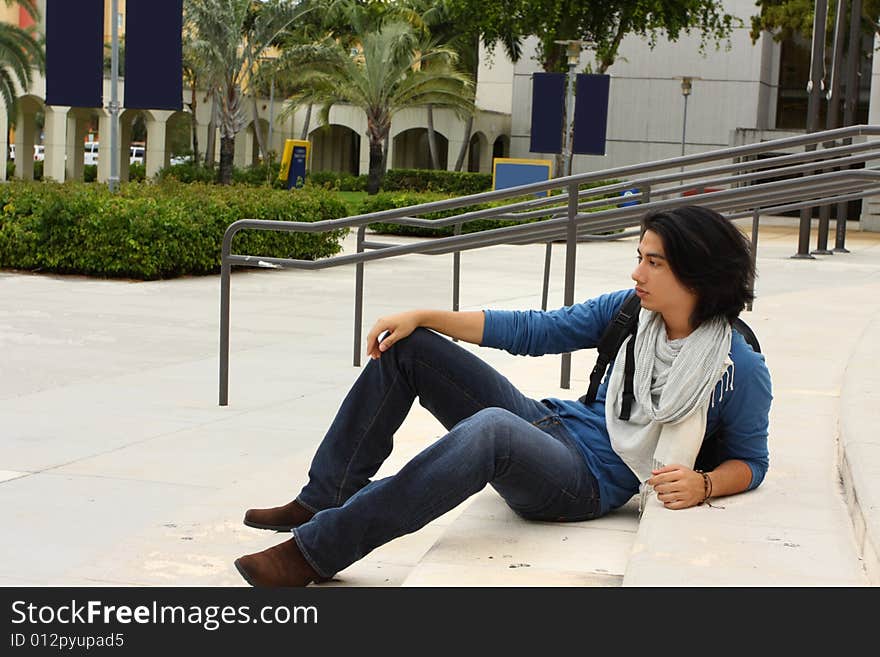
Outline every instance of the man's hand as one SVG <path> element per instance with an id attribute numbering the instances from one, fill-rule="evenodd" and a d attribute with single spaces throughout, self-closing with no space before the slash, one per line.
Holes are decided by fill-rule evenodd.
<path id="1" fill-rule="evenodd" d="M 420 325 L 418 311 L 409 311 L 379 318 L 368 333 L 366 344 L 367 354 L 373 359 L 378 359 L 382 353 L 398 341 L 407 337 Z M 377 338 L 385 331 L 390 332 L 380 343 Z"/>
<path id="2" fill-rule="evenodd" d="M 691 507 L 697 505 L 703 501 L 705 493 L 705 488 L 703 476 L 694 470 L 683 465 L 674 464 L 652 471 L 652 476 L 647 483 L 652 485 L 659 499 L 666 508 L 677 510 Z"/>

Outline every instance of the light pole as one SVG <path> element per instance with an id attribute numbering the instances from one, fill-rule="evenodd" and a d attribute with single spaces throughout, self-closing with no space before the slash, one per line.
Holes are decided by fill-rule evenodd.
<path id="1" fill-rule="evenodd" d="M 682 132 L 681 141 L 681 156 L 685 156 L 686 133 L 687 115 L 688 99 L 692 91 L 692 82 L 694 78 L 690 76 L 681 76 L 681 88 L 684 101 L 683 110 Z"/>
<path id="2" fill-rule="evenodd" d="M 119 25 L 118 0 L 112 0 L 111 7 L 112 16 L 111 23 L 111 99 L 108 105 L 111 119 L 110 142 L 110 173 L 108 181 L 111 193 L 117 191 L 119 184 L 119 112 L 120 108 L 118 96 L 119 68 Z"/>
<path id="3" fill-rule="evenodd" d="M 681 90 L 684 102 L 683 109 L 683 113 L 681 139 L 681 156 L 685 156 L 687 115 L 688 99 L 692 92 L 693 81 L 703 79 L 697 76 L 677 76 L 677 79 L 681 80 Z M 680 172 L 684 174 L 684 164 L 680 168 Z M 683 176 L 680 184 L 684 184 Z"/>
<path id="4" fill-rule="evenodd" d="M 692 92 L 693 81 L 703 79 L 697 76 L 679 76 L 675 79 L 681 79 L 681 90 L 683 98 L 683 113 L 681 139 L 681 156 L 685 156 L 688 99 Z M 680 168 L 680 172 L 684 174 L 684 164 Z M 684 185 L 684 180 L 682 177 L 681 184 Z"/>

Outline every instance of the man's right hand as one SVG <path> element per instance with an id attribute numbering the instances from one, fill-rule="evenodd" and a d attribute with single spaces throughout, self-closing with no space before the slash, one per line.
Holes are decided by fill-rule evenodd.
<path id="1" fill-rule="evenodd" d="M 379 318 L 375 323 L 368 334 L 366 347 L 367 353 L 372 359 L 378 359 L 382 352 L 386 351 L 394 344 L 410 335 L 414 330 L 420 326 L 420 312 L 414 310 Z M 378 338 L 385 331 L 390 332 L 380 343 Z"/>

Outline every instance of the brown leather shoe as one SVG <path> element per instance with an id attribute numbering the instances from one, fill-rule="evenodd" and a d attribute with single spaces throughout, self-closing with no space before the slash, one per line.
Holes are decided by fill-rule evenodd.
<path id="1" fill-rule="evenodd" d="M 322 579 L 305 559 L 296 543 L 295 539 L 291 538 L 283 543 L 254 554 L 244 556 L 236 560 L 234 564 L 240 574 L 252 587 L 305 587 L 310 583 Z"/>
<path id="2" fill-rule="evenodd" d="M 285 505 L 266 509 L 250 509 L 246 511 L 243 523 L 249 527 L 286 532 L 307 522 L 315 515 L 295 500 Z"/>

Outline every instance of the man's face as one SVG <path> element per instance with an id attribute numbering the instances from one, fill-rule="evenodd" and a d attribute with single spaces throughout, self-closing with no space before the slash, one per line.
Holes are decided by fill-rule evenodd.
<path id="1" fill-rule="evenodd" d="M 638 263 L 631 275 L 636 284 L 636 292 L 641 300 L 641 306 L 648 310 L 661 313 L 668 322 L 673 317 L 682 317 L 689 318 L 696 306 L 698 296 L 682 284 L 673 272 L 666 257 L 662 240 L 656 233 L 646 230 L 638 246 Z"/>

